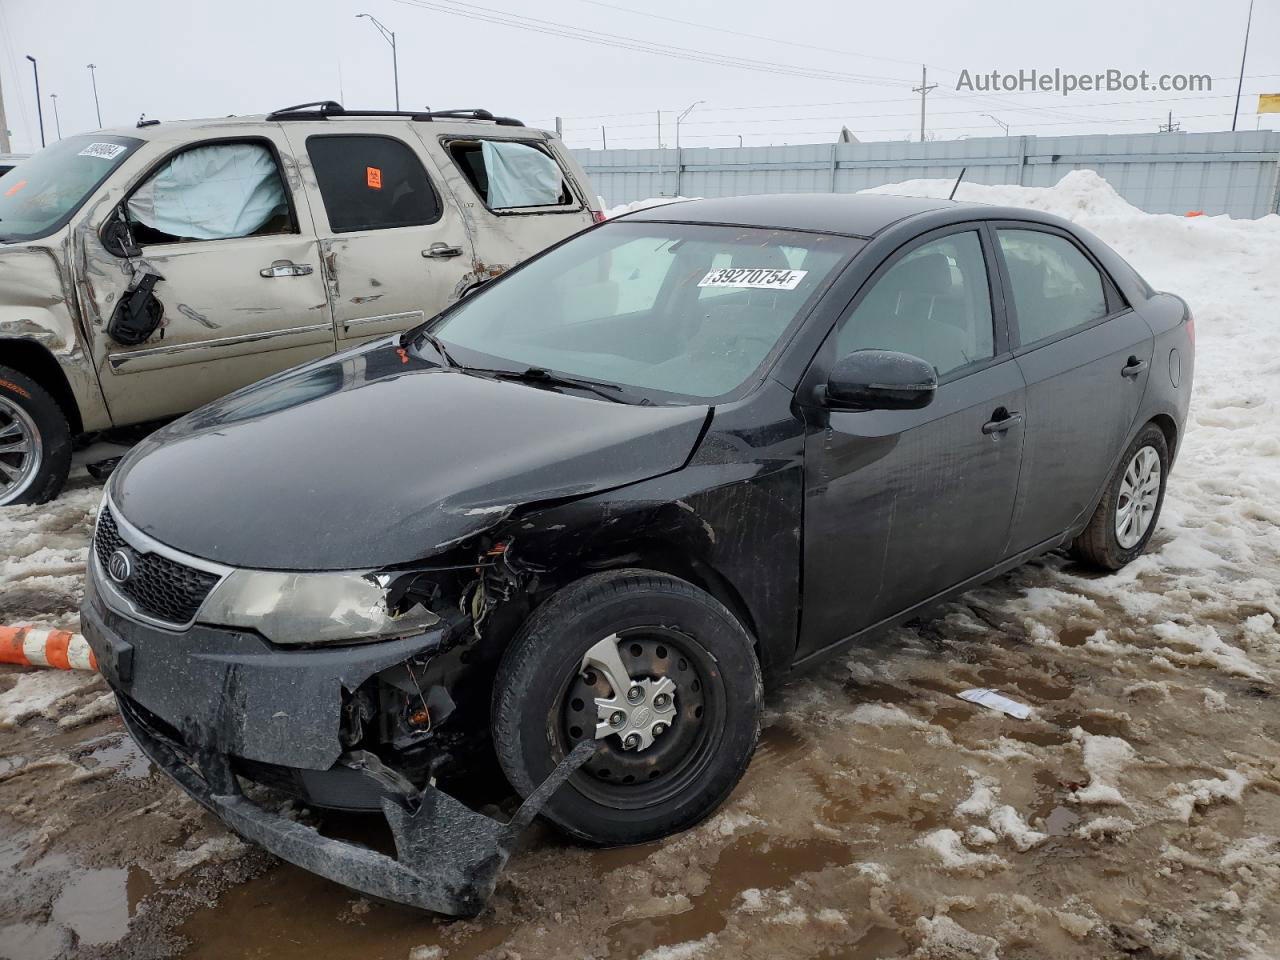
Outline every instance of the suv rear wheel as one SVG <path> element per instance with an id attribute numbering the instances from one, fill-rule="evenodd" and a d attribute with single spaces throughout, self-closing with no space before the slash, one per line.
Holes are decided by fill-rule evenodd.
<path id="1" fill-rule="evenodd" d="M 70 469 L 71 449 L 71 434 L 65 415 L 56 401 L 37 383 L 25 375 L 0 365 L 0 505 L 43 503 L 57 495 L 63 487 Z"/>
<path id="2" fill-rule="evenodd" d="M 762 692 L 761 674 L 751 639 L 737 619 L 719 601 L 687 582 L 668 575 L 633 569 L 594 574 L 569 585 L 533 612 L 504 654 L 495 681 L 492 726 L 497 756 L 510 783 L 523 796 L 530 794 L 576 744 L 588 738 L 601 741 L 596 754 L 554 794 L 543 814 L 573 837 L 606 846 L 650 841 L 690 827 L 709 815 L 725 800 L 745 771 L 758 740 Z"/>

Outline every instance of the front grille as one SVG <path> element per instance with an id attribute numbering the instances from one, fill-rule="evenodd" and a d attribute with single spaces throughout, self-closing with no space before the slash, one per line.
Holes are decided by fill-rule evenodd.
<path id="1" fill-rule="evenodd" d="M 130 576 L 123 584 L 112 582 L 114 587 L 143 612 L 167 623 L 184 624 L 193 619 L 201 604 L 218 581 L 217 575 L 182 564 L 156 553 L 146 553 L 133 549 L 120 534 L 110 509 L 104 506 L 98 521 L 94 547 L 100 566 L 105 575 L 109 559 L 116 550 L 123 548 L 130 552 L 134 567 Z"/>

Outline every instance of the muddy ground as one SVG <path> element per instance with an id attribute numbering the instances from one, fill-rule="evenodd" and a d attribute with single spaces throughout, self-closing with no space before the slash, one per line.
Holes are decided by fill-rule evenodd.
<path id="1" fill-rule="evenodd" d="M 585 851 L 536 826 L 502 878 L 490 910 L 476 921 L 447 922 L 369 901 L 239 843 L 137 754 L 93 676 L 0 667 L 0 953 L 23 960 L 54 957 L 331 958 L 700 957 L 1275 957 L 1280 949 L 1280 700 L 1275 694 L 1280 543 L 1275 516 L 1252 500 L 1229 528 L 1205 530 L 1176 499 L 1149 555 L 1118 576 L 1096 579 L 1059 554 L 1029 565 L 920 621 L 771 695 L 762 747 L 741 787 L 719 815 L 691 832 L 644 848 Z M 83 477 L 53 507 L 10 509 L 10 577 L 0 602 L 5 622 L 36 620 L 72 626 L 84 554 L 99 491 Z M 960 700 L 954 694 L 974 685 L 995 687 L 1034 707 L 1033 718 L 1021 722 Z"/>

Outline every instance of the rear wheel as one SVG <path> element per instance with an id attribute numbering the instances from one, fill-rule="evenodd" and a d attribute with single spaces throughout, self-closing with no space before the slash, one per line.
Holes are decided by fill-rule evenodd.
<path id="1" fill-rule="evenodd" d="M 579 741 L 599 740 L 599 750 L 549 801 L 543 813 L 567 833 L 589 842 L 610 845 L 645 842 L 688 828 L 716 810 L 744 774 L 758 739 L 762 685 L 751 639 L 736 618 L 714 598 L 681 579 L 641 570 L 621 570 L 593 575 L 571 584 L 535 611 L 504 654 L 495 683 L 492 723 L 497 756 L 507 778 L 521 795 L 528 795 Z"/>
<path id="2" fill-rule="evenodd" d="M 1169 450 L 1163 431 L 1153 424 L 1147 424 L 1131 443 L 1088 525 L 1072 544 L 1072 553 L 1077 559 L 1104 570 L 1119 570 L 1142 553 L 1155 529 L 1163 501 L 1169 466 Z"/>
<path id="3" fill-rule="evenodd" d="M 0 505 L 42 503 L 51 499 L 61 491 L 70 469 L 71 433 L 65 416 L 60 406 L 40 385 L 25 375 L 0 365 Z"/>

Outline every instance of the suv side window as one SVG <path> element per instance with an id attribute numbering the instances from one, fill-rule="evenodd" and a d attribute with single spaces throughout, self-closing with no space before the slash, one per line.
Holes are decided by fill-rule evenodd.
<path id="1" fill-rule="evenodd" d="M 266 145 L 256 142 L 221 142 L 192 147 L 171 157 L 130 195 L 126 206 L 136 242 L 142 245 L 245 237 L 298 232 L 275 156 Z"/>
<path id="2" fill-rule="evenodd" d="M 912 250 L 877 279 L 856 309 L 842 320 L 837 332 L 837 358 L 861 349 L 887 349 L 914 355 L 932 364 L 940 377 L 971 363 L 994 356 L 993 322 L 987 270 L 979 236 L 975 230 L 946 235 Z"/>
<path id="3" fill-rule="evenodd" d="M 308 136 L 306 147 L 331 228 L 336 233 L 425 225 L 437 221 L 442 214 L 441 202 L 419 158 L 406 144 L 394 138 L 378 135 L 344 135 Z"/>
<path id="4" fill-rule="evenodd" d="M 1009 276 L 1021 344 L 1027 345 L 1085 325 L 1107 315 L 1108 311 L 1104 282 L 1097 269 L 1073 243 L 1060 235 L 1034 230 L 998 227 L 997 233 Z"/>
<path id="5" fill-rule="evenodd" d="M 478 140 L 457 140 L 447 143 L 450 155 L 489 209 L 497 211 L 530 208 L 561 207 L 574 210 L 579 209 L 577 201 L 567 184 L 557 161 L 546 150 L 534 145 L 515 141 L 482 139 Z"/>

